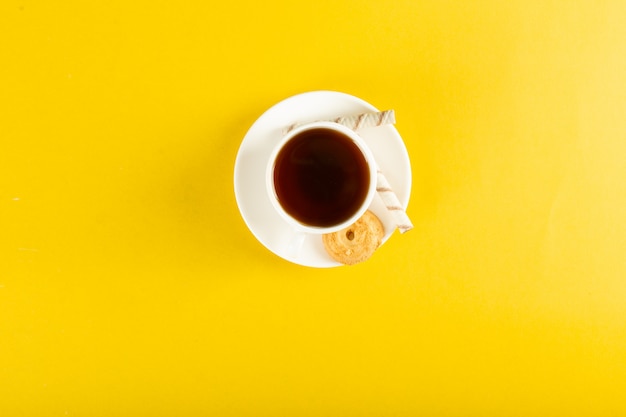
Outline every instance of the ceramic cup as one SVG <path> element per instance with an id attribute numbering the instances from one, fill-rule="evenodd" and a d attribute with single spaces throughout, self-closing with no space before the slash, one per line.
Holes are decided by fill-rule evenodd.
<path id="1" fill-rule="evenodd" d="M 296 127 L 284 136 L 274 148 L 269 159 L 266 172 L 266 185 L 268 196 L 276 212 L 292 227 L 294 236 L 289 243 L 288 253 L 296 259 L 306 234 L 323 234 L 332 233 L 349 226 L 362 216 L 369 207 L 376 192 L 376 163 L 370 150 L 361 137 L 354 131 L 342 125 L 332 122 L 315 122 Z"/>

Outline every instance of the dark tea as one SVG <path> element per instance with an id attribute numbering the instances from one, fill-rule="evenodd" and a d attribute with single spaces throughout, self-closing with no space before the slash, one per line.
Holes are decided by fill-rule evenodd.
<path id="1" fill-rule="evenodd" d="M 315 128 L 299 133 L 286 143 L 276 157 L 273 175 L 274 187 L 278 201 L 287 213 L 302 224 L 315 227 L 330 227 L 346 221 L 359 210 L 366 198 L 371 179 L 368 163 L 358 145 L 341 132 L 325 128 Z"/>

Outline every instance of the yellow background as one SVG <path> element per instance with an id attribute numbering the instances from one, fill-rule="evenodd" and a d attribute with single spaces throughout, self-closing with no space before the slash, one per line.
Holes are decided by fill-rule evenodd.
<path id="1" fill-rule="evenodd" d="M 626 374 L 626 2 L 622 1 L 234 1 L 3 1 L 0 6 L 0 416 L 419 416 L 626 416 L 623 392 Z M 238 147 L 248 128 L 268 107 L 294 94 L 319 89 L 337 90 L 361 97 L 379 108 L 394 108 L 412 162 L 413 186 L 408 210 L 416 229 L 402 236 L 396 232 L 368 263 L 319 271 L 290 264 L 265 249 L 246 228 L 233 197 L 233 168 Z"/>

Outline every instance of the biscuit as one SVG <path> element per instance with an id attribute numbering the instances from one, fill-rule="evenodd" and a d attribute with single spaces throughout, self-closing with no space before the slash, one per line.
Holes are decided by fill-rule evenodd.
<path id="1" fill-rule="evenodd" d="M 335 260 L 346 265 L 353 265 L 369 259 L 382 242 L 384 234 L 384 229 L 380 219 L 370 211 L 368 211 L 352 225 L 337 232 L 323 235 L 322 238 L 324 246 L 329 255 Z"/>

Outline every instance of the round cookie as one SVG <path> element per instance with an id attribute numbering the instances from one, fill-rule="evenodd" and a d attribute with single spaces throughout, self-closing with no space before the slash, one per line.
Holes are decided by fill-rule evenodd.
<path id="1" fill-rule="evenodd" d="M 329 255 L 335 260 L 343 264 L 349 265 L 353 265 L 369 259 L 382 242 L 384 234 L 384 228 L 379 218 L 370 211 L 366 211 L 366 213 L 353 224 L 350 226 L 337 232 L 323 235 L 322 238 L 324 246 Z"/>

